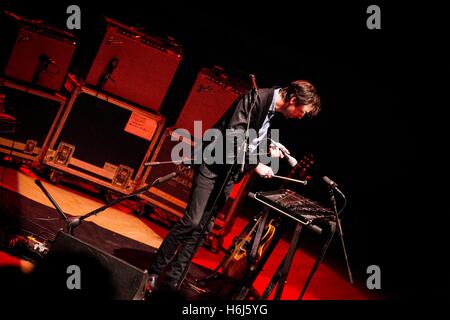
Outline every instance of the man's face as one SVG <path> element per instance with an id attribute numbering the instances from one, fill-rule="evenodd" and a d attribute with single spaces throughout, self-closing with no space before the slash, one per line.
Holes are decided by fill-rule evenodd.
<path id="1" fill-rule="evenodd" d="M 286 118 L 294 118 L 299 119 L 303 118 L 306 114 L 312 111 L 312 106 L 309 104 L 305 105 L 303 104 L 297 103 L 295 98 L 291 98 L 286 104 L 286 106 L 283 113 Z"/>

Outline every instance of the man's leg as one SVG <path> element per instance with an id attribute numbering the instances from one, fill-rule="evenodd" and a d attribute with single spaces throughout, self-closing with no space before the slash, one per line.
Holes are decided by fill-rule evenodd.
<path id="1" fill-rule="evenodd" d="M 200 169 L 195 171 L 191 193 L 185 215 L 178 221 L 165 238 L 162 243 L 152 264 L 149 269 L 149 274 L 160 274 L 163 270 L 171 261 L 174 257 L 174 255 L 180 245 L 184 243 L 186 238 L 190 237 L 193 231 L 197 229 L 211 193 L 214 187 L 214 179 L 212 175 L 209 175 L 210 171 L 205 175 L 201 173 L 204 172 L 204 168 L 200 167 Z M 168 274 L 169 277 L 175 274 Z"/>
<path id="2" fill-rule="evenodd" d="M 210 196 L 204 209 L 203 208 L 204 213 L 201 218 L 201 220 L 195 221 L 195 227 L 191 234 L 184 238 L 183 245 L 172 262 L 171 266 L 167 273 L 168 276 L 176 281 L 180 281 L 180 278 L 185 268 L 187 268 L 194 255 L 203 242 L 204 238 L 212 229 L 214 225 L 214 217 L 216 213 L 222 209 L 231 192 L 234 184 L 232 180 L 229 180 L 215 207 L 214 211 L 212 206 L 224 180 L 217 178 L 212 189 L 210 191 Z M 208 224 L 206 231 L 202 236 L 201 232 L 205 224 Z"/>

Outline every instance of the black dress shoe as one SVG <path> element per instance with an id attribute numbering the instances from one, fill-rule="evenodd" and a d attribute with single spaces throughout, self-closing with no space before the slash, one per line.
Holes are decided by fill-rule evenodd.
<path id="1" fill-rule="evenodd" d="M 157 290 L 158 290 L 158 286 L 157 284 L 158 278 L 158 274 L 149 274 L 145 287 L 145 298 L 147 298 Z"/>
<path id="2" fill-rule="evenodd" d="M 159 279 L 161 280 L 158 284 L 158 288 L 152 296 L 151 299 L 153 301 L 186 301 L 186 296 L 184 292 L 178 288 L 178 282 L 171 279 L 170 280 L 166 278 L 167 279 Z"/>
<path id="3" fill-rule="evenodd" d="M 178 291 L 178 284 L 177 280 L 169 277 L 165 277 L 164 279 L 160 279 L 160 280 L 158 283 L 158 290 L 171 291 Z"/>

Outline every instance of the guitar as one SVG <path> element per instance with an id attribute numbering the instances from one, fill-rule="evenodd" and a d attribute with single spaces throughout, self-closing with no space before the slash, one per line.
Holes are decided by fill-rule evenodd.
<path id="1" fill-rule="evenodd" d="M 262 215 L 256 222 L 248 233 L 245 233 L 235 241 L 236 244 L 231 252 L 224 262 L 223 261 L 222 269 L 225 275 L 234 280 L 240 280 L 245 276 L 248 265 L 248 255 L 251 248 L 251 242 L 258 226 L 262 219 Z M 273 239 L 276 229 L 273 224 L 274 220 L 273 218 L 269 223 L 265 225 L 262 237 L 257 251 L 257 255 L 255 258 L 255 264 L 257 264 L 271 240 Z M 251 269 L 254 266 L 250 266 Z"/>

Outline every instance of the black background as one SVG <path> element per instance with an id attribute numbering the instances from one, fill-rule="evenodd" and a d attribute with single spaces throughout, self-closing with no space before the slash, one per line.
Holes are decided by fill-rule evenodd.
<path id="1" fill-rule="evenodd" d="M 316 86 L 322 98 L 323 112 L 314 120 L 290 120 L 281 126 L 281 139 L 297 158 L 311 151 L 319 161 L 311 185 L 316 186 L 319 199 L 326 192 L 320 181 L 320 176 L 327 175 L 339 183 L 350 200 L 343 219 L 345 233 L 353 270 L 360 286 L 364 286 L 367 266 L 373 264 L 380 265 L 382 273 L 381 296 L 397 298 L 447 296 L 448 274 L 442 259 L 444 226 L 442 210 L 435 210 L 432 205 L 440 200 L 427 182 L 435 170 L 425 160 L 435 152 L 429 140 L 424 138 L 433 117 L 435 108 L 430 98 L 435 94 L 425 89 L 425 84 L 434 81 L 421 75 L 431 67 L 429 52 L 434 51 L 433 61 L 442 53 L 434 48 L 434 44 L 443 40 L 437 33 L 443 30 L 436 27 L 441 20 L 429 17 L 443 9 L 433 5 L 399 3 L 397 7 L 380 1 L 333 3 L 305 1 L 262 3 L 209 2 L 187 1 L 183 3 L 144 1 L 109 2 L 105 1 L 3 1 L 3 7 L 29 18 L 44 20 L 65 29 L 67 5 L 78 4 L 82 12 L 81 30 L 70 31 L 79 38 L 79 47 L 70 71 L 83 75 L 101 40 L 102 16 L 107 16 L 132 26 L 143 27 L 150 34 L 173 37 L 184 46 L 184 57 L 161 109 L 170 126 L 174 123 L 191 89 L 200 68 L 217 65 L 229 70 L 255 74 L 259 87 L 284 86 L 295 79 L 308 79 Z M 369 30 L 366 26 L 366 7 L 375 3 L 381 7 L 381 30 Z M 332 248 L 342 267 L 342 257 L 336 241 Z"/>

